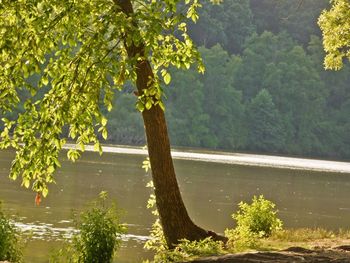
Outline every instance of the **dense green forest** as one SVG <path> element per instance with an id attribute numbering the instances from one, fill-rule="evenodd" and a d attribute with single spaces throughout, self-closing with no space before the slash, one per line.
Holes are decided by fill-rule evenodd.
<path id="1" fill-rule="evenodd" d="M 350 65 L 346 64 L 342 70 L 337 72 L 325 71 L 323 65 L 324 52 L 322 45 L 322 36 L 317 24 L 318 15 L 329 5 L 329 0 L 305 0 L 301 2 L 284 0 L 225 0 L 220 6 L 204 3 L 198 23 L 190 25 L 190 33 L 201 52 L 206 68 L 205 75 L 200 75 L 194 70 L 181 71 L 173 69 L 171 85 L 165 89 L 167 108 L 166 112 L 173 146 L 185 146 L 242 151 L 325 157 L 346 159 L 350 159 Z M 116 106 L 109 115 L 109 140 L 114 143 L 137 144 L 144 144 L 142 121 L 134 106 L 137 98 L 129 91 L 116 96 Z"/>
<path id="2" fill-rule="evenodd" d="M 350 159 L 350 66 L 348 62 L 339 72 L 325 71 L 323 65 L 324 54 L 321 33 L 317 24 L 317 19 L 322 10 L 329 7 L 329 0 L 306 0 L 300 1 L 278 0 L 225 0 L 219 5 L 214 5 L 207 1 L 203 1 L 199 22 L 190 25 L 189 32 L 201 52 L 206 68 L 205 75 L 198 74 L 195 69 L 185 70 L 171 69 L 172 80 L 169 86 L 164 85 L 165 93 L 166 112 L 171 140 L 173 146 L 201 147 L 237 151 L 310 156 L 345 159 Z M 110 143 L 140 145 L 146 144 L 141 116 L 135 108 L 136 99 L 132 86 L 115 95 L 115 106 L 111 112 L 107 113 L 109 130 L 108 139 Z"/>

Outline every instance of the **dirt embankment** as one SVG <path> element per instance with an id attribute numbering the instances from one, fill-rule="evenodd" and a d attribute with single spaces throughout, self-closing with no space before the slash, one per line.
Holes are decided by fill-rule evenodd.
<path id="1" fill-rule="evenodd" d="M 307 249 L 299 247 L 291 247 L 285 250 L 272 252 L 254 252 L 248 253 L 230 254 L 222 256 L 216 256 L 198 259 L 190 262 L 193 263 L 241 263 L 269 263 L 273 262 L 284 263 L 297 263 L 301 262 L 306 263 L 318 263 L 322 262 L 341 263 L 350 263 L 350 245 L 343 245 L 335 247 L 331 248 L 323 248 Z"/>

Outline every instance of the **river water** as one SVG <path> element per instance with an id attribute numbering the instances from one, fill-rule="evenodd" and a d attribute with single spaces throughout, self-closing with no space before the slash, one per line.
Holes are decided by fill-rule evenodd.
<path id="1" fill-rule="evenodd" d="M 239 201 L 250 201 L 253 195 L 263 195 L 274 202 L 279 210 L 279 215 L 286 228 L 297 227 L 323 227 L 331 229 L 350 228 L 350 163 L 254 155 L 191 151 L 174 151 L 175 166 L 181 191 L 190 215 L 198 225 L 221 233 L 234 225 L 231 215 L 237 208 Z M 25 262 L 48 262 L 48 254 L 60 245 L 63 238 L 68 237 L 73 233 L 72 210 L 81 211 L 89 201 L 94 200 L 102 190 L 107 191 L 111 200 L 115 201 L 122 212 L 121 221 L 128 225 L 128 234 L 123 237 L 123 242 L 116 261 L 123 263 L 140 262 L 144 259 L 151 258 L 151 253 L 143 249 L 143 244 L 148 237 L 149 229 L 155 219 L 145 207 L 151 190 L 145 187 L 152 177 L 140 167 L 145 157 L 145 151 L 139 148 L 105 147 L 103 156 L 87 151 L 77 163 L 72 163 L 62 158 L 62 167 L 56 174 L 57 184 L 51 186 L 49 195 L 38 208 L 34 204 L 35 193 L 19 187 L 20 183 L 11 181 L 7 178 L 13 152 L 9 151 L 0 151 L 0 200 L 4 200 L 4 206 L 8 213 L 15 215 L 16 224 L 24 231 L 32 233 L 32 238 L 25 248 Z"/>

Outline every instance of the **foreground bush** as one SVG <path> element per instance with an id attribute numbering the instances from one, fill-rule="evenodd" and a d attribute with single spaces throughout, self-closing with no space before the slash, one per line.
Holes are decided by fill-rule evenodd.
<path id="1" fill-rule="evenodd" d="M 107 263 L 112 262 L 115 254 L 121 243 L 121 236 L 125 231 L 124 226 L 119 223 L 119 215 L 115 207 L 115 206 L 108 207 L 105 203 L 106 197 L 106 193 L 102 192 L 98 201 L 94 203 L 93 207 L 84 212 L 81 213 L 79 218 L 76 222 L 76 226 L 79 231 L 73 236 L 72 243 L 68 245 L 51 258 L 51 262 L 89 263 Z"/>
<path id="2" fill-rule="evenodd" d="M 275 204 L 270 201 L 265 199 L 262 194 L 258 197 L 254 196 L 251 204 L 240 202 L 238 211 L 231 216 L 237 221 L 237 227 L 234 229 L 227 229 L 224 234 L 229 238 L 228 245 L 232 249 L 238 251 L 244 250 L 248 248 L 256 248 L 259 244 L 259 238 L 271 236 L 272 233 L 282 229 L 282 221 L 277 218 L 277 211 L 275 208 Z"/>
<path id="3" fill-rule="evenodd" d="M 153 248 L 156 252 L 152 263 L 163 263 L 180 262 L 189 261 L 194 259 L 198 257 L 217 255 L 224 253 L 224 246 L 223 242 L 219 241 L 214 241 L 209 237 L 205 239 L 198 241 L 191 241 L 184 239 L 173 249 L 159 249 Z M 150 263 L 150 261 L 145 261 L 142 263 Z"/>
<path id="4" fill-rule="evenodd" d="M 261 238 L 270 236 L 273 233 L 275 233 L 282 229 L 282 221 L 277 218 L 277 210 L 275 210 L 275 204 L 268 200 L 266 200 L 262 195 L 258 197 L 254 196 L 251 204 L 239 202 L 239 211 L 231 216 L 237 221 L 237 227 L 234 229 L 228 229 L 224 232 L 228 240 L 226 245 L 219 241 L 213 241 L 210 237 L 200 241 L 194 241 L 182 240 L 173 250 L 167 247 L 158 215 L 157 210 L 151 212 L 158 217 L 151 230 L 151 239 L 145 243 L 145 248 L 155 251 L 155 255 L 152 263 L 179 262 L 189 261 L 199 257 L 224 254 L 230 252 L 244 251 L 251 248 L 259 248 Z M 151 195 L 148 204 L 148 208 L 155 208 L 156 201 L 154 195 Z M 153 188 L 153 183 L 148 185 Z M 151 261 L 144 261 L 144 263 L 148 263 Z"/>
<path id="5" fill-rule="evenodd" d="M 268 200 L 264 199 L 263 194 L 258 197 L 254 196 L 251 204 L 250 205 L 246 203 L 242 202 L 239 203 L 239 211 L 231 216 L 237 221 L 237 228 L 241 228 L 248 229 L 253 233 L 258 235 L 261 237 L 266 237 L 270 236 L 273 231 L 282 230 L 282 221 L 277 218 L 277 211 L 275 208 L 275 204 Z"/>
<path id="6" fill-rule="evenodd" d="M 11 223 L 9 219 L 3 212 L 1 206 L 1 202 L 0 205 L 0 261 L 21 262 L 22 258 L 21 246 L 20 243 L 19 238 L 19 234 L 17 228 L 12 224 Z"/>

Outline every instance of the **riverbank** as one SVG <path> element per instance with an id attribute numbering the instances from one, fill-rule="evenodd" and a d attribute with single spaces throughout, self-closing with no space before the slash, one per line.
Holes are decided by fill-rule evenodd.
<path id="1" fill-rule="evenodd" d="M 248 263 L 268 263 L 272 262 L 287 263 L 296 263 L 301 262 L 305 263 L 324 262 L 350 263 L 350 231 L 342 231 L 334 232 L 323 229 L 292 229 L 290 230 L 284 230 L 268 238 L 261 239 L 258 246 L 254 249 L 247 249 L 238 253 L 227 253 L 220 255 L 215 255 L 204 257 L 200 257 L 187 261 L 181 263 L 239 263 L 243 262 Z"/>
<path id="2" fill-rule="evenodd" d="M 300 262 L 307 263 L 323 262 L 344 263 L 350 263 L 350 245 L 341 245 L 343 246 L 331 247 L 316 247 L 313 249 L 307 249 L 300 247 L 291 247 L 282 251 L 254 252 L 247 253 L 229 254 L 222 256 L 218 256 L 208 257 L 190 261 L 192 263 L 242 263 L 258 263 L 256 262 L 263 263 L 277 262 L 282 263 L 296 263 Z"/>

